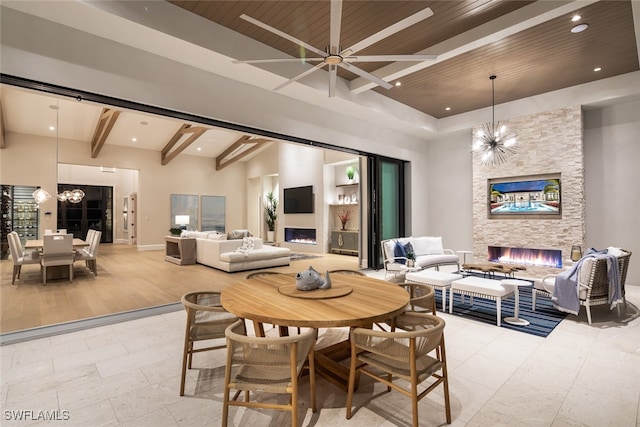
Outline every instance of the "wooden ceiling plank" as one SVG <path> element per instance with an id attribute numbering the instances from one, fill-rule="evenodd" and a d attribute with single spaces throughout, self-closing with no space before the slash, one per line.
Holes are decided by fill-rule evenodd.
<path id="1" fill-rule="evenodd" d="M 91 142 L 91 158 L 97 158 L 120 114 L 120 111 L 114 109 L 104 108 L 97 123 Z"/>
<path id="2" fill-rule="evenodd" d="M 191 133 L 192 135 L 179 146 L 174 150 L 170 153 L 162 153 L 161 160 L 161 165 L 166 165 L 188 147 L 197 139 L 206 132 L 207 129 L 202 127 L 195 127 L 195 126 L 184 130 L 183 133 L 186 134 Z"/>

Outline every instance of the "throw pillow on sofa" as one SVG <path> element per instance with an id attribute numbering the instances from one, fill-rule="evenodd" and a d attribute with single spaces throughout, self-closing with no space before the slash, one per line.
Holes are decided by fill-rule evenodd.
<path id="1" fill-rule="evenodd" d="M 234 250 L 234 252 L 240 252 L 246 254 L 254 249 L 255 245 L 255 242 L 253 237 L 244 237 L 241 246 Z"/>
<path id="2" fill-rule="evenodd" d="M 394 257 L 397 259 L 393 260 L 398 263 L 405 264 L 406 264 L 406 252 L 405 245 L 398 241 L 397 240 L 394 249 Z"/>

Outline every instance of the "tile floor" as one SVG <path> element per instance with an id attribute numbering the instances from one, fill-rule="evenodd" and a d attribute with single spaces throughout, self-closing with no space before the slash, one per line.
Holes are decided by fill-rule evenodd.
<path id="1" fill-rule="evenodd" d="M 444 314 L 449 371 L 453 426 L 639 426 L 640 419 L 640 287 L 629 286 L 627 291 L 628 309 L 621 319 L 604 307 L 594 308 L 594 326 L 588 326 L 583 308 L 580 316 L 569 316 L 545 339 Z M 225 351 L 219 350 L 194 356 L 194 368 L 188 374 L 185 397 L 178 394 L 184 321 L 184 311 L 169 313 L 0 347 L 1 361 L 1 426 L 60 425 L 69 426 L 200 426 L 220 424 Z M 362 406 L 349 422 L 345 418 L 345 393 L 323 380 L 318 379 L 318 413 L 312 414 L 309 408 L 308 381 L 303 378 L 301 386 L 301 426 L 388 426 L 411 425 L 411 414 L 408 399 L 397 393 L 383 393 L 384 387 L 363 379 L 355 403 Z M 229 426 L 277 426 L 289 424 L 289 414 L 231 408 Z M 421 426 L 446 425 L 440 388 L 422 400 L 419 411 Z M 321 339 L 329 341 L 344 331 L 330 329 Z M 63 420 L 52 421 L 32 420 L 40 415 L 55 416 Z M 20 412 L 30 410 L 29 419 L 20 421 L 14 419 Z"/>

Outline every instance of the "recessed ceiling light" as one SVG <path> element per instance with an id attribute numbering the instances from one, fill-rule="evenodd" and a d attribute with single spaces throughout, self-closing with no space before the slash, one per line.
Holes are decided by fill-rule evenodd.
<path id="1" fill-rule="evenodd" d="M 133 137 L 132 140 L 133 142 L 137 142 L 137 138 Z"/>
<path id="2" fill-rule="evenodd" d="M 598 72 L 602 70 L 602 69 L 601 67 L 597 67 L 592 71 L 597 72 Z"/>
<path id="3" fill-rule="evenodd" d="M 451 109 L 451 107 L 446 107 L 445 109 L 446 111 L 450 111 Z"/>
<path id="4" fill-rule="evenodd" d="M 49 108 L 54 110 L 58 110 L 60 108 L 56 105 L 49 105 Z"/>
<path id="5" fill-rule="evenodd" d="M 587 29 L 589 25 L 585 23 L 581 24 L 579 24 L 571 28 L 571 32 L 574 33 L 579 33 Z"/>
<path id="6" fill-rule="evenodd" d="M 581 15 L 577 14 L 573 16 L 571 20 L 572 22 L 576 22 L 580 20 L 581 19 Z"/>
<path id="7" fill-rule="evenodd" d="M 55 126 L 49 126 L 49 130 L 53 131 L 54 129 L 55 131 Z"/>
<path id="8" fill-rule="evenodd" d="M 203 149 L 201 147 L 197 147 L 197 151 L 201 151 Z"/>
<path id="9" fill-rule="evenodd" d="M 399 81 L 398 80 L 395 84 L 396 88 L 397 87 L 401 86 L 402 83 Z"/>
<path id="10" fill-rule="evenodd" d="M 141 121 L 140 124 L 144 126 L 149 124 L 148 123 L 147 121 L 146 121 Z"/>

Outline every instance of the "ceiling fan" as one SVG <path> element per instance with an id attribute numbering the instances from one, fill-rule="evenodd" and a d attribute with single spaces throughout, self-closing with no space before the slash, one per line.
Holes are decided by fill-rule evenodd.
<path id="1" fill-rule="evenodd" d="M 320 56 L 314 57 L 275 59 L 236 60 L 232 63 L 245 63 L 249 64 L 287 62 L 299 62 L 320 63 L 288 80 L 273 90 L 278 90 L 328 65 L 329 77 L 329 97 L 333 97 L 335 93 L 337 74 L 337 68 L 341 67 L 370 81 L 384 88 L 389 89 L 393 87 L 390 83 L 352 64 L 359 62 L 389 62 L 402 61 L 417 62 L 437 59 L 437 55 L 355 55 L 360 51 L 387 37 L 392 35 L 433 15 L 432 10 L 428 7 L 380 31 L 345 49 L 340 48 L 340 33 L 342 9 L 342 0 L 331 1 L 330 20 L 330 41 L 325 52 L 277 29 L 244 14 L 240 18 L 303 47 Z"/>

